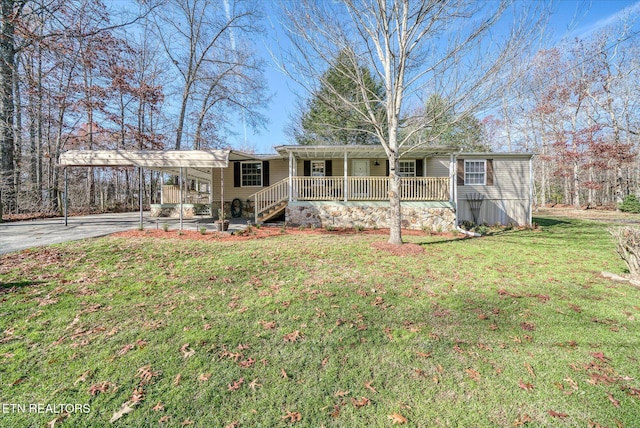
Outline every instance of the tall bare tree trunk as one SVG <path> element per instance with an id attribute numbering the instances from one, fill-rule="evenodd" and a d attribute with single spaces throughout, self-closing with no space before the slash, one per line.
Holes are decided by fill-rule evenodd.
<path id="1" fill-rule="evenodd" d="M 14 106 L 13 79 L 15 70 L 14 21 L 14 10 L 15 2 L 11 0 L 0 0 L 0 190 L 4 203 L 4 207 L 7 212 L 15 212 L 17 205 L 17 196 L 15 187 L 14 164 Z M 0 219 L 3 213 L 0 212 Z"/>

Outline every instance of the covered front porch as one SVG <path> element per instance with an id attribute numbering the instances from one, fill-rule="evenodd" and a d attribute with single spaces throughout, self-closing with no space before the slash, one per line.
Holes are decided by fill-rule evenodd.
<path id="1" fill-rule="evenodd" d="M 279 215 L 286 210 L 288 206 L 301 206 L 300 202 L 339 202 L 341 206 L 358 203 L 352 206 L 372 206 L 376 211 L 388 201 L 390 188 L 389 169 L 386 153 L 381 146 L 281 146 L 275 148 L 283 158 L 288 159 L 288 176 L 271 186 L 253 194 L 256 221 L 260 222 Z M 455 164 L 451 147 L 434 147 L 408 148 L 403 152 L 397 173 L 401 176 L 400 193 L 400 201 L 422 203 L 446 202 L 448 207 L 454 207 L 454 197 Z M 446 160 L 434 168 L 427 168 L 435 157 Z M 287 222 L 294 221 L 287 217 Z"/>

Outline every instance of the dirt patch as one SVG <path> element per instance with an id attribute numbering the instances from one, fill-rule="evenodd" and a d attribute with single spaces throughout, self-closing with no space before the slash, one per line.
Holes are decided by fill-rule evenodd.
<path id="1" fill-rule="evenodd" d="M 386 252 L 399 257 L 418 255 L 422 254 L 424 252 L 424 248 L 418 244 L 410 243 L 405 243 L 401 245 L 393 244 L 386 242 L 379 241 L 371 244 L 371 247 L 380 251 Z"/>

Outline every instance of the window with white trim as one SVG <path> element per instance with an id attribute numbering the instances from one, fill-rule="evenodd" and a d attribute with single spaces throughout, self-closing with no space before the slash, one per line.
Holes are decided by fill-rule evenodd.
<path id="1" fill-rule="evenodd" d="M 325 175 L 325 161 L 311 161 L 310 168 L 311 168 L 310 172 L 312 177 L 324 177 Z"/>
<path id="2" fill-rule="evenodd" d="M 464 160 L 464 185 L 486 185 L 486 160 Z"/>
<path id="3" fill-rule="evenodd" d="M 258 187 L 262 186 L 262 162 L 241 162 L 241 183 L 242 187 Z"/>
<path id="4" fill-rule="evenodd" d="M 415 160 L 400 160 L 399 163 L 398 175 L 401 177 L 416 177 L 416 164 Z"/>

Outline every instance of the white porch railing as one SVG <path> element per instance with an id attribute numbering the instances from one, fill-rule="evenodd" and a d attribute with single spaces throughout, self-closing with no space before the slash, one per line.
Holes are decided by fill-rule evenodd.
<path id="1" fill-rule="evenodd" d="M 162 199 L 163 203 L 168 204 L 180 204 L 180 190 L 178 185 L 162 185 Z M 191 204 L 209 204 L 209 192 L 199 192 L 190 190 L 184 192 L 184 203 Z"/>
<path id="2" fill-rule="evenodd" d="M 262 213 L 289 199 L 289 178 L 286 178 L 268 187 L 257 192 L 249 197 L 254 199 L 254 206 L 256 222 L 261 213 Z"/>
<path id="3" fill-rule="evenodd" d="M 388 177 L 360 177 L 352 176 L 346 178 L 346 188 L 344 177 L 292 177 L 293 200 L 340 200 L 371 201 L 388 201 L 389 183 Z M 400 199 L 406 201 L 449 201 L 449 177 L 403 177 L 401 180 Z"/>
<path id="4" fill-rule="evenodd" d="M 286 178 L 250 196 L 255 202 L 255 211 L 256 219 L 263 213 L 290 199 L 296 201 L 325 201 L 329 200 L 348 201 L 388 201 L 389 181 L 388 177 L 347 177 L 345 186 L 345 177 L 291 177 L 291 196 L 289 192 L 290 180 Z M 401 180 L 400 199 L 404 201 L 449 201 L 449 177 L 403 177 Z"/>

